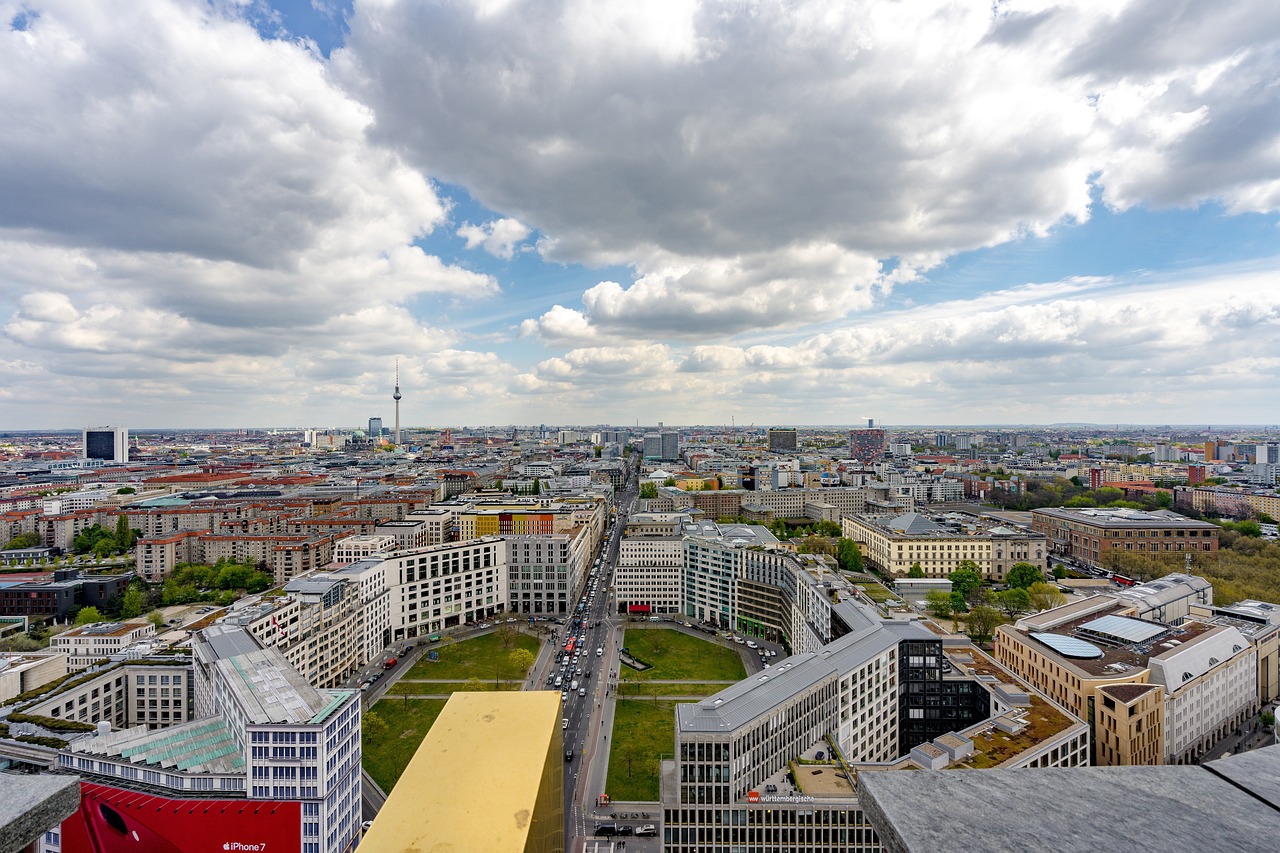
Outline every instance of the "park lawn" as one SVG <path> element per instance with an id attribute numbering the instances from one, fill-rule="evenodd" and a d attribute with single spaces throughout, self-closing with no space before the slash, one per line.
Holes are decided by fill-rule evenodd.
<path id="1" fill-rule="evenodd" d="M 363 715 L 362 762 L 364 768 L 385 792 L 389 793 L 411 759 L 445 704 L 445 699 L 383 699 Z M 386 726 L 369 725 L 371 715 L 377 720 L 381 720 Z"/>
<path id="2" fill-rule="evenodd" d="M 712 681 L 738 681 L 747 676 L 739 651 L 671 629 L 630 629 L 625 632 L 624 645 L 634 657 L 654 666 L 640 673 L 622 664 L 621 670 L 623 681 L 667 680 Z"/>
<path id="3" fill-rule="evenodd" d="M 703 698 L 719 692 L 729 687 L 732 683 L 718 683 L 686 682 L 673 684 L 669 683 L 648 683 L 636 681 L 622 681 L 619 687 L 619 696 L 623 698 L 657 696 L 678 696 Z"/>
<path id="4" fill-rule="evenodd" d="M 499 678 L 524 677 L 527 673 L 513 673 L 507 658 L 514 649 L 525 649 L 536 656 L 541 642 L 537 638 L 521 633 L 515 633 L 510 648 L 503 649 L 501 631 L 495 631 L 465 641 L 449 644 L 440 643 L 429 646 L 429 651 L 436 651 L 439 655 L 439 661 L 429 661 L 425 654 L 416 662 L 405 677 L 410 678 L 455 679 L 464 682 L 474 677 L 492 684 L 497 669 Z"/>
<path id="5" fill-rule="evenodd" d="M 493 680 L 432 682 L 399 681 L 386 690 L 387 695 L 405 696 L 403 695 L 450 694 L 455 691 L 477 692 L 482 691 L 519 691 L 524 681 L 502 681 L 496 687 Z"/>
<path id="6" fill-rule="evenodd" d="M 659 758 L 674 756 L 674 701 L 624 700 L 617 701 L 612 731 L 606 791 L 614 801 L 657 801 L 659 797 Z"/>

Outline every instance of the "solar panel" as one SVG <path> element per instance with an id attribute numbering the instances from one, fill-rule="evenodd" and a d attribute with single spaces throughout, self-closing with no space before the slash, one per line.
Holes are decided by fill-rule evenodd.
<path id="1" fill-rule="evenodd" d="M 1104 654 L 1103 650 L 1091 643 L 1077 638 L 1058 634 L 1037 632 L 1030 632 L 1030 636 L 1066 657 L 1082 659 L 1101 658 Z"/>
<path id="2" fill-rule="evenodd" d="M 1135 619 L 1111 615 L 1107 615 L 1078 626 L 1079 630 L 1095 634 L 1102 638 L 1111 639 L 1120 643 L 1139 643 L 1144 642 L 1168 631 L 1167 627 Z"/>

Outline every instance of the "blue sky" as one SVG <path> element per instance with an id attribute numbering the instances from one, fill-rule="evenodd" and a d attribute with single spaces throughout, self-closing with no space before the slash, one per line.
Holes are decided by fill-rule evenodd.
<path id="1" fill-rule="evenodd" d="M 744 5 L 715 2 L 595 3 L 580 1 L 148 3 L 0 2 L 3 32 L 0 140 L 0 292 L 0 428 L 70 427 L 109 421 L 141 426 L 354 425 L 386 412 L 391 366 L 398 358 L 410 424 L 636 422 L 851 423 L 870 413 L 889 423 L 1092 422 L 1276 422 L 1273 384 L 1280 371 L 1280 153 L 1280 13 L 1271 2 L 1237 2 L 1223 9 L 1140 0 L 1103 3 L 822 2 Z"/>

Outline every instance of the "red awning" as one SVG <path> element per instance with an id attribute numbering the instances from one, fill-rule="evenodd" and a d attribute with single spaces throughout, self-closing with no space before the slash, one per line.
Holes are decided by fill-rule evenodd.
<path id="1" fill-rule="evenodd" d="M 628 611 L 634 613 L 646 613 L 650 612 L 651 608 L 649 605 L 628 605 Z"/>

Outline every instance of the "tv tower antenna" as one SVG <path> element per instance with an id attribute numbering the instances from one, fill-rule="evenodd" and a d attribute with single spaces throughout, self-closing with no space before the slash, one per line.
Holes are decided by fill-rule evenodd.
<path id="1" fill-rule="evenodd" d="M 394 441 L 397 448 L 399 448 L 401 441 L 400 410 L 400 401 L 402 397 L 400 390 L 398 376 L 398 357 L 395 362 L 395 382 L 393 395 L 393 399 L 395 403 L 395 424 Z"/>

